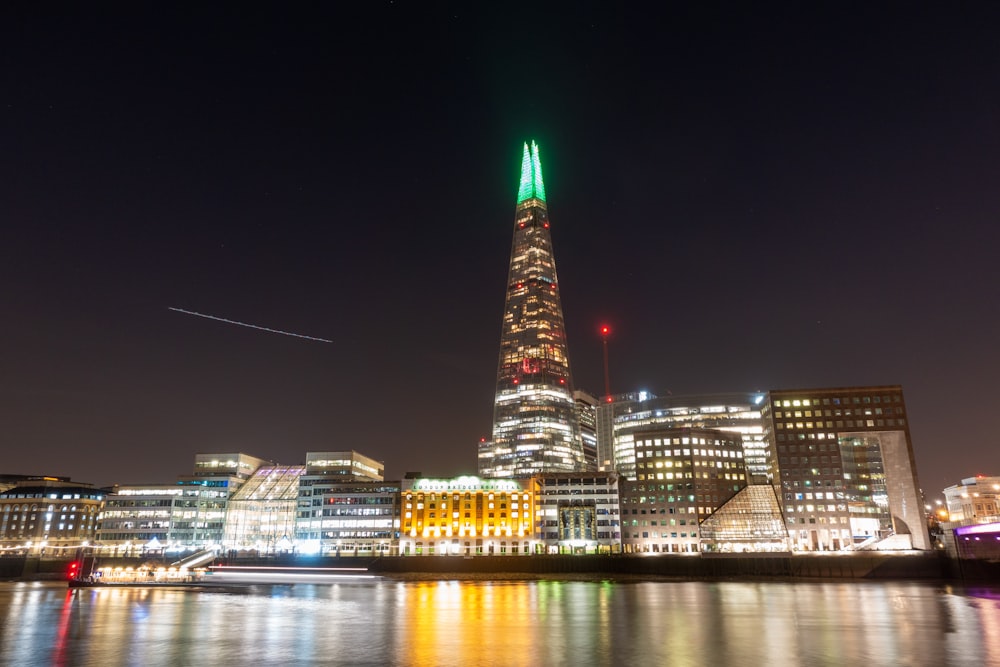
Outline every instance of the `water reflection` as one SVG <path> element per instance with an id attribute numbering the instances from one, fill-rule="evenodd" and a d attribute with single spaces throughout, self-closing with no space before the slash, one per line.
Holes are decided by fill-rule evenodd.
<path id="1" fill-rule="evenodd" d="M 917 583 L 709 583 L 540 581 L 536 582 L 379 582 L 360 584 L 278 586 L 213 592 L 133 588 L 68 590 L 61 584 L 0 584 L 0 665 L 223 665 L 268 664 L 303 665 L 738 665 L 1000 665 L 1000 592 L 996 589 L 963 590 Z"/>

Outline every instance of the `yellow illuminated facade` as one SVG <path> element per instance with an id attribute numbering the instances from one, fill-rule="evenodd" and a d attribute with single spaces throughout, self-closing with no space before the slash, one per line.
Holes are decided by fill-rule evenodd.
<path id="1" fill-rule="evenodd" d="M 425 479 L 405 480 L 401 496 L 401 520 L 400 553 L 406 555 L 509 555 L 534 553 L 537 542 L 534 533 L 534 497 L 532 480 L 507 480 L 485 479 L 470 476 L 441 480 Z"/>

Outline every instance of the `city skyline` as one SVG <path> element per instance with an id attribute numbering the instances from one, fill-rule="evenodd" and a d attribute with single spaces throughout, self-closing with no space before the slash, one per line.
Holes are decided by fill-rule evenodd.
<path id="1" fill-rule="evenodd" d="M 0 204 L 8 235 L 4 244 L 0 384 L 6 473 L 66 475 L 97 484 L 161 482 L 183 472 L 195 452 L 241 451 L 293 465 L 308 451 L 354 449 L 385 461 L 387 480 L 414 469 L 441 478 L 476 470 L 474 442 L 490 435 L 500 294 L 505 288 L 510 206 L 525 136 L 542 145 L 559 249 L 563 303 L 576 387 L 603 395 L 601 324 L 609 323 L 611 392 L 647 390 L 661 395 L 902 384 L 921 486 L 931 496 L 967 477 L 1000 469 L 990 420 L 997 356 L 995 180 L 1000 141 L 991 121 L 1000 102 L 992 77 L 1000 56 L 987 27 L 996 24 L 996 7 L 774 10 L 687 8 L 656 16 L 590 7 L 531 9 L 542 40 L 509 12 L 396 6 L 236 15 L 223 9 L 133 8 L 105 15 L 79 8 L 52 15 L 29 9 L 2 23 L 5 147 L 0 167 Z M 324 340 L 319 342 L 192 317 L 171 308 Z"/>

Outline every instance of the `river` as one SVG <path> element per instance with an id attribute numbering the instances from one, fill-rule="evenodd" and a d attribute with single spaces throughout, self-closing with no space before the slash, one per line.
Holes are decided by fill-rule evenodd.
<path id="1" fill-rule="evenodd" d="M 1000 588 L 970 588 L 910 582 L 849 583 L 604 581 L 374 581 L 325 585 L 306 584 L 203 591 L 161 588 L 67 589 L 64 583 L 0 583 L 0 664 L 13 666 L 298 665 L 384 665 L 441 666 L 504 665 L 743 666 L 1000 665 Z"/>

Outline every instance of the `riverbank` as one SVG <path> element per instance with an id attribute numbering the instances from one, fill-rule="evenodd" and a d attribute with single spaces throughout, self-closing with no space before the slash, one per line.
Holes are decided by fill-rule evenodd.
<path id="1" fill-rule="evenodd" d="M 401 580 L 468 579 L 614 579 L 731 580 L 740 579 L 847 580 L 998 580 L 1000 564 L 955 561 L 938 552 L 882 553 L 881 552 L 847 553 L 772 554 L 764 555 L 722 554 L 641 556 L 637 555 L 535 555 L 466 557 L 460 556 L 400 556 L 327 558 L 285 555 L 275 558 L 233 559 L 229 564 L 249 566 L 340 567 L 366 567 L 370 573 Z M 65 578 L 70 560 L 22 556 L 0 558 L 0 580 L 57 580 Z M 147 564 L 167 565 L 176 558 L 100 558 L 101 565 L 131 567 Z M 220 558 L 215 564 L 228 562 Z"/>

